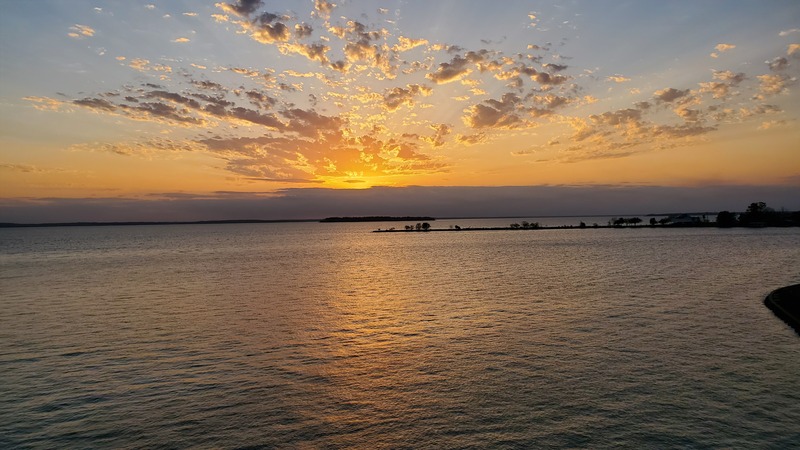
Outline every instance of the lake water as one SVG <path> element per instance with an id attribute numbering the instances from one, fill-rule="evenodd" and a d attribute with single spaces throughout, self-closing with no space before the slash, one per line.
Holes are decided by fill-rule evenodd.
<path id="1" fill-rule="evenodd" d="M 76 448 L 231 447 L 280 448 L 523 448 L 561 447 L 690 448 L 798 448 L 800 440 L 800 338 L 761 303 L 765 295 L 775 288 L 800 282 L 800 229 L 610 229 L 371 234 L 370 230 L 404 224 L 289 223 L 216 225 L 0 229 L 0 447 Z M 515 219 L 436 221 L 434 227 L 507 225 Z"/>

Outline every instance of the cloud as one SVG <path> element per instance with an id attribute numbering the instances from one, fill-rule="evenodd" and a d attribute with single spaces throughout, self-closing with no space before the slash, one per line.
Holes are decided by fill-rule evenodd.
<path id="1" fill-rule="evenodd" d="M 715 71 L 713 76 L 716 81 L 698 83 L 701 87 L 700 92 L 711 92 L 714 99 L 723 99 L 728 98 L 731 93 L 731 89 L 739 84 L 746 79 L 746 75 L 740 72 L 736 73 L 729 71 Z"/>
<path id="2" fill-rule="evenodd" d="M 40 169 L 35 166 L 31 165 L 22 164 L 0 163 L 0 170 L 22 173 L 42 173 L 46 171 Z"/>
<path id="3" fill-rule="evenodd" d="M 308 37 L 312 35 L 313 29 L 310 25 L 303 23 L 301 24 L 299 23 L 294 25 L 295 35 L 296 38 L 301 39 Z"/>
<path id="4" fill-rule="evenodd" d="M 298 54 L 304 56 L 310 60 L 315 60 L 326 65 L 329 62 L 327 54 L 330 49 L 328 46 L 317 43 L 313 44 L 291 43 L 288 43 L 279 45 L 279 51 L 283 54 Z"/>
<path id="5" fill-rule="evenodd" d="M 383 140 L 367 135 L 345 138 L 338 132 L 332 130 L 311 140 L 301 138 L 264 136 L 257 138 L 235 138 L 229 139 L 215 138 L 199 141 L 210 151 L 227 160 L 226 169 L 238 175 L 281 181 L 289 179 L 316 182 L 327 179 L 360 179 L 371 176 L 423 173 L 441 171 L 447 166 L 419 152 L 413 143 L 394 139 Z"/>
<path id="6" fill-rule="evenodd" d="M 383 95 L 383 103 L 386 108 L 391 111 L 395 110 L 403 105 L 413 106 L 414 102 L 413 97 L 420 95 L 426 96 L 431 94 L 431 89 L 423 85 L 413 84 L 406 87 L 407 88 L 396 87 L 385 91 Z"/>
<path id="7" fill-rule="evenodd" d="M 84 25 L 76 24 L 70 28 L 71 32 L 67 35 L 72 38 L 81 39 L 87 37 L 91 37 L 95 35 L 95 30 L 91 27 Z"/>
<path id="8" fill-rule="evenodd" d="M 435 147 L 443 146 L 445 142 L 445 137 L 449 135 L 452 131 L 452 127 L 448 125 L 444 124 L 439 124 L 433 125 L 428 126 L 435 131 L 434 135 L 425 140 L 430 143 Z"/>
<path id="9" fill-rule="evenodd" d="M 47 97 L 27 96 L 22 99 L 33 103 L 33 107 L 38 110 L 43 111 L 57 111 L 61 110 L 65 106 L 63 101 Z"/>
<path id="10" fill-rule="evenodd" d="M 180 37 L 182 38 L 178 38 L 171 41 L 174 43 L 185 43 L 190 42 L 190 39 L 184 37 Z"/>
<path id="11" fill-rule="evenodd" d="M 779 32 L 779 36 L 783 37 L 796 33 L 800 33 L 800 29 L 796 28 L 794 28 L 792 29 L 786 30 Z"/>
<path id="12" fill-rule="evenodd" d="M 474 145 L 480 143 L 487 142 L 487 137 L 485 133 L 473 133 L 475 134 L 463 135 L 457 135 L 457 141 L 464 144 L 469 145 Z"/>
<path id="13" fill-rule="evenodd" d="M 325 0 L 314 0 L 314 7 L 317 13 L 324 18 L 328 18 L 336 6 L 337 5 Z"/>
<path id="14" fill-rule="evenodd" d="M 690 90 L 688 89 L 683 90 L 679 90 L 672 88 L 667 88 L 655 92 L 654 97 L 657 101 L 664 102 L 668 103 L 680 98 L 684 97 L 689 94 Z"/>
<path id="15" fill-rule="evenodd" d="M 226 12 L 245 17 L 251 16 L 255 11 L 263 5 L 263 0 L 238 0 L 235 4 L 217 3 L 214 5 Z"/>
<path id="16" fill-rule="evenodd" d="M 458 55 L 454 56 L 449 62 L 440 63 L 436 71 L 426 74 L 426 78 L 437 84 L 445 84 L 453 81 L 460 80 L 472 72 L 471 66 L 473 65 L 482 71 L 490 70 L 499 68 L 502 64 L 486 64 L 490 56 L 490 52 L 486 49 L 482 49 L 477 51 L 467 51 L 464 56 Z"/>
<path id="17" fill-rule="evenodd" d="M 769 67 L 771 71 L 781 71 L 785 69 L 789 66 L 789 60 L 784 57 L 778 57 L 768 62 Z"/>
<path id="18" fill-rule="evenodd" d="M 291 36 L 290 29 L 285 23 L 278 21 L 279 17 L 277 15 L 269 13 L 263 13 L 252 22 L 250 28 L 252 38 L 259 42 L 267 44 L 277 42 L 285 42 L 289 40 Z"/>
<path id="19" fill-rule="evenodd" d="M 720 53 L 725 52 L 729 51 L 737 47 L 733 44 L 720 43 L 715 46 L 715 51 L 716 49 L 718 53 L 711 53 L 710 56 L 714 58 L 718 58 Z"/>
<path id="20" fill-rule="evenodd" d="M 790 44 L 787 49 L 787 55 L 792 56 L 796 55 L 800 55 L 800 44 Z"/>
<path id="21" fill-rule="evenodd" d="M 142 72 L 151 71 L 170 73 L 172 72 L 172 68 L 170 66 L 158 64 L 153 64 L 151 65 L 149 60 L 144 59 L 136 58 L 129 63 L 129 67 Z"/>
<path id="22" fill-rule="evenodd" d="M 466 125 L 472 128 L 515 128 L 523 125 L 524 121 L 520 114 L 519 108 L 521 104 L 521 99 L 516 95 L 512 93 L 505 93 L 500 100 L 491 99 L 487 100 L 480 104 L 473 106 L 467 110 L 463 120 Z"/>
<path id="23" fill-rule="evenodd" d="M 429 42 L 425 39 L 413 39 L 402 36 L 398 36 L 398 42 L 394 47 L 393 45 L 393 50 L 397 52 L 405 52 L 413 49 L 420 46 L 428 45 Z"/>
<path id="24" fill-rule="evenodd" d="M 622 83 L 630 81 L 630 78 L 620 75 L 615 75 L 605 78 L 609 81 L 611 81 L 617 83 Z"/>
<path id="25" fill-rule="evenodd" d="M 556 72 L 565 70 L 569 67 L 566 65 L 556 64 L 550 63 L 546 63 L 542 66 L 546 69 L 552 72 Z"/>
<path id="26" fill-rule="evenodd" d="M 98 110 L 102 110 L 110 112 L 114 111 L 118 108 L 113 104 L 105 99 L 89 98 L 82 99 L 73 101 L 74 104 L 92 109 Z"/>
<path id="27" fill-rule="evenodd" d="M 763 95 L 776 95 L 785 91 L 787 85 L 790 80 L 785 76 L 777 74 L 772 75 L 759 75 L 757 77 L 760 82 L 760 93 Z"/>
<path id="28" fill-rule="evenodd" d="M 788 122 L 785 120 L 773 120 L 769 121 L 766 121 L 762 122 L 760 126 L 757 128 L 760 130 L 766 130 L 787 125 Z"/>
<path id="29" fill-rule="evenodd" d="M 460 56 L 456 56 L 449 62 L 440 63 L 438 68 L 435 72 L 426 74 L 426 78 L 437 84 L 444 84 L 461 79 L 463 77 L 469 74 L 471 71 L 468 67 L 470 61 Z"/>

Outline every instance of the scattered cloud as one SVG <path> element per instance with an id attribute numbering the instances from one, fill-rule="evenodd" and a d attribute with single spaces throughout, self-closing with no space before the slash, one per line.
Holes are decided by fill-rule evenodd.
<path id="1" fill-rule="evenodd" d="M 102 151 L 131 156 L 158 150 L 203 152 L 214 156 L 231 175 L 252 181 L 304 183 L 362 183 L 370 177 L 434 173 L 449 170 L 447 155 L 452 148 L 491 142 L 502 136 L 523 136 L 542 123 L 560 127 L 557 138 L 512 152 L 517 155 L 539 153 L 559 162 L 625 157 L 644 151 L 655 151 L 705 136 L 723 125 L 751 120 L 765 129 L 784 124 L 779 107 L 766 104 L 767 97 L 786 93 L 796 79 L 794 58 L 800 55 L 800 44 L 788 44 L 787 53 L 766 62 L 768 74 L 715 70 L 710 76 L 669 87 L 648 84 L 652 97 L 643 100 L 644 87 L 614 89 L 606 83 L 630 83 L 631 77 L 613 72 L 603 78 L 599 68 L 585 69 L 553 49 L 564 44 L 519 42 L 518 52 L 496 50 L 507 38 L 480 39 L 476 49 L 433 40 L 434 35 L 409 37 L 400 33 L 389 8 L 378 8 L 378 17 L 347 17 L 349 9 L 324 0 L 307 3 L 305 15 L 289 10 L 274 10 L 263 0 L 231 0 L 215 3 L 217 13 L 210 16 L 221 30 L 236 33 L 275 52 L 288 64 L 278 71 L 268 61 L 240 67 L 220 67 L 201 59 L 191 62 L 164 56 L 154 61 L 138 57 L 116 57 L 119 66 L 134 69 L 138 84 L 98 93 L 79 94 L 73 98 L 25 97 L 30 106 L 43 111 L 85 111 L 164 125 L 165 135 L 176 126 L 184 133 L 196 133 L 194 137 L 169 145 L 162 143 L 96 144 Z M 612 106 L 602 92 L 630 93 L 629 103 Z M 95 36 L 95 31 L 86 25 L 74 25 L 69 36 L 78 39 Z M 714 57 L 737 48 L 735 44 L 721 43 L 714 47 Z M 539 34 L 540 13 L 529 12 L 527 19 Z M 177 44 L 195 40 L 187 33 L 170 41 Z M 183 17 L 198 17 L 196 12 L 183 12 Z M 758 117 L 770 113 L 770 121 Z"/>
<path id="2" fill-rule="evenodd" d="M 622 83 L 630 81 L 630 78 L 620 75 L 615 75 L 607 77 L 607 80 L 610 81 L 617 83 Z"/>
<path id="3" fill-rule="evenodd" d="M 409 85 L 404 88 L 398 87 L 393 88 L 386 91 L 383 96 L 384 104 L 387 109 L 392 111 L 403 105 L 413 106 L 414 103 L 413 98 L 419 95 L 431 95 L 431 90 L 428 86 L 414 84 L 413 85 Z"/>
<path id="4" fill-rule="evenodd" d="M 680 90 L 672 88 L 666 88 L 655 92 L 654 97 L 657 101 L 669 103 L 672 102 L 689 94 L 690 89 Z"/>
<path id="5" fill-rule="evenodd" d="M 65 103 L 63 101 L 47 97 L 29 96 L 22 99 L 27 101 L 32 102 L 32 106 L 38 110 L 43 111 L 56 111 L 60 110 L 64 107 Z"/>
<path id="6" fill-rule="evenodd" d="M 760 82 L 760 92 L 763 96 L 776 95 L 785 91 L 787 85 L 790 80 L 785 75 L 773 74 L 771 75 L 767 74 L 756 76 Z"/>
<path id="7" fill-rule="evenodd" d="M 95 30 L 91 27 L 84 25 L 76 24 L 69 29 L 71 30 L 68 34 L 68 36 L 77 39 L 81 39 L 87 37 L 91 37 L 95 35 Z"/>
<path id="8" fill-rule="evenodd" d="M 729 51 L 737 47 L 733 44 L 722 43 L 715 45 L 715 49 L 717 52 L 712 53 L 709 55 L 713 58 L 718 58 L 721 53 Z"/>

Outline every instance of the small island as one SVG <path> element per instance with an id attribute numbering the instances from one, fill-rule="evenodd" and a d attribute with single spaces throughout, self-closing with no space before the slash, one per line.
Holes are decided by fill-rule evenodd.
<path id="1" fill-rule="evenodd" d="M 640 217 L 613 217 L 605 224 L 593 223 L 589 225 L 582 221 L 577 225 L 542 226 L 537 222 L 522 221 L 518 223 L 513 223 L 508 226 L 488 227 L 462 227 L 458 225 L 452 225 L 448 228 L 432 228 L 429 222 L 418 222 L 414 225 L 406 225 L 402 228 L 377 229 L 372 232 L 379 233 L 406 232 L 476 231 L 527 230 L 622 228 L 628 229 L 659 228 L 712 227 L 724 228 L 741 227 L 752 228 L 775 227 L 795 227 L 800 226 L 800 211 L 777 211 L 769 207 L 763 202 L 754 202 L 749 205 L 745 212 L 739 213 L 724 211 L 717 213 L 715 222 L 709 219 L 710 213 L 651 214 L 651 216 L 666 216 L 659 219 L 651 217 L 646 224 Z M 394 218 L 385 220 L 407 221 L 416 220 L 434 220 L 430 218 Z M 341 221 L 372 221 L 370 220 L 337 220 Z"/>

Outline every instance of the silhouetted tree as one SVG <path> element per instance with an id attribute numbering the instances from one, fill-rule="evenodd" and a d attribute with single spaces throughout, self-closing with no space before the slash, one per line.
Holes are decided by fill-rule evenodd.
<path id="1" fill-rule="evenodd" d="M 509 226 L 513 229 L 518 229 L 520 228 L 520 224 L 518 223 L 513 223 Z"/>
<path id="2" fill-rule="evenodd" d="M 722 227 L 730 227 L 736 225 L 737 223 L 736 215 L 728 211 L 722 211 L 717 214 L 716 222 L 717 226 Z"/>
<path id="3" fill-rule="evenodd" d="M 655 226 L 657 222 L 657 220 L 653 217 L 651 217 L 649 221 L 650 226 Z"/>
<path id="4" fill-rule="evenodd" d="M 423 224 L 422 222 L 422 227 L 423 231 L 428 231 L 430 228 L 430 224 L 426 222 L 424 222 Z"/>
<path id="5" fill-rule="evenodd" d="M 746 212 L 741 215 L 739 219 L 740 223 L 747 226 L 760 226 L 777 224 L 779 220 L 778 216 L 773 209 L 768 207 L 764 202 L 756 202 L 749 205 Z"/>
<path id="6" fill-rule="evenodd" d="M 635 217 L 628 219 L 627 222 L 635 226 L 636 225 L 642 222 L 642 219 L 638 217 Z"/>

